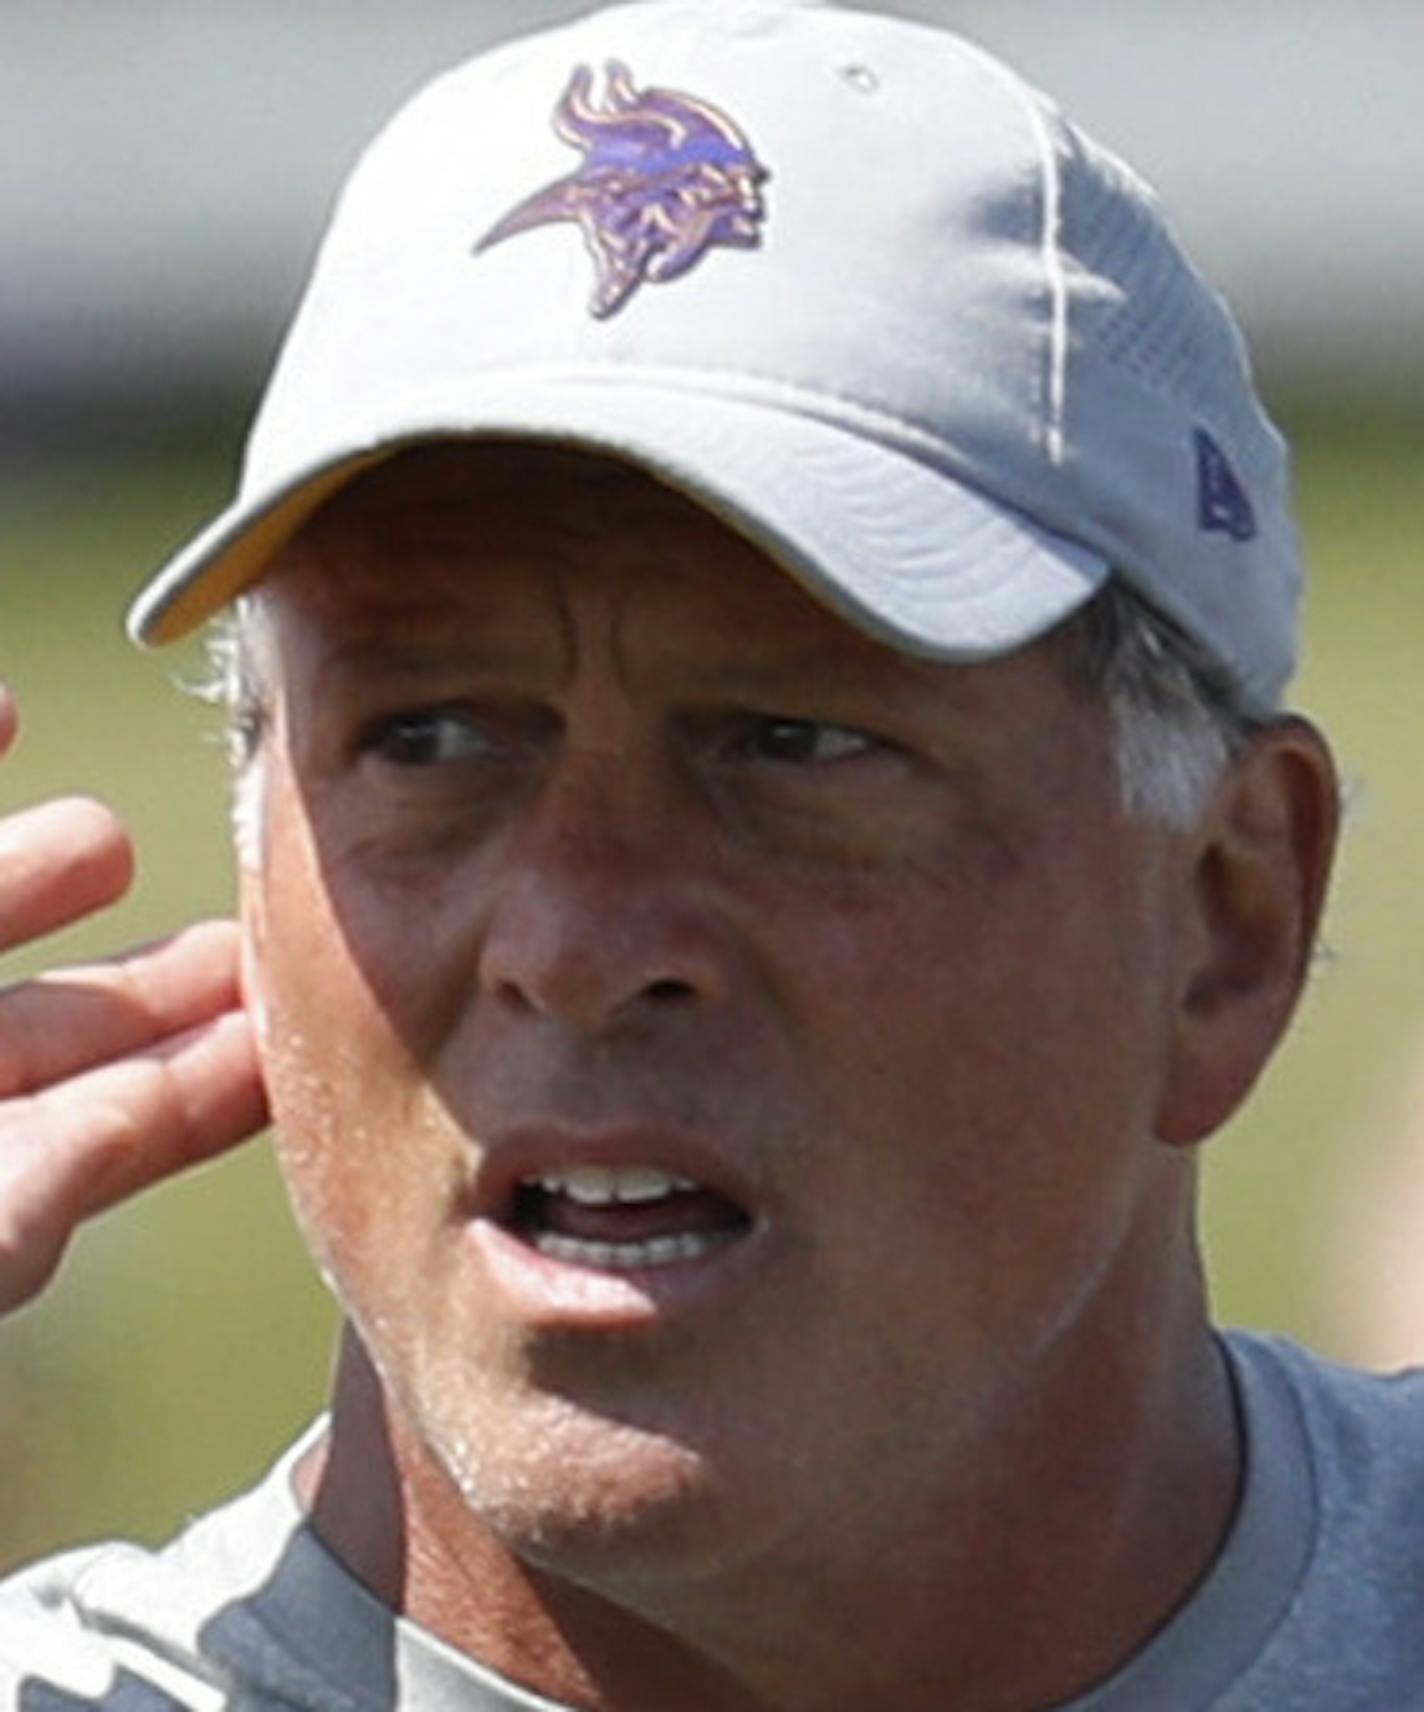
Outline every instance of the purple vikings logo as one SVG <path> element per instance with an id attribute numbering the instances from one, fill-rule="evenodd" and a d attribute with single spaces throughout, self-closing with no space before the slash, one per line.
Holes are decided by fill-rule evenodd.
<path id="1" fill-rule="evenodd" d="M 544 223 L 568 221 L 578 224 L 598 273 L 589 311 L 601 319 L 616 312 L 642 282 L 663 283 L 686 273 L 712 246 L 756 247 L 764 214 L 759 188 L 768 175 L 737 128 L 711 105 L 672 90 L 636 88 L 625 65 L 608 63 L 605 105 L 594 105 L 589 67 L 576 68 L 553 116 L 556 134 L 586 155 L 577 171 L 536 193 L 505 216 L 475 247 L 478 252 Z"/>

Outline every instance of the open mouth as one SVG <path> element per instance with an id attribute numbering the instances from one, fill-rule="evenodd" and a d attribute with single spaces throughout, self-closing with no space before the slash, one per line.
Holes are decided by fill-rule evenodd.
<path id="1" fill-rule="evenodd" d="M 649 1165 L 614 1166 L 579 1164 L 548 1169 L 521 1179 L 516 1186 L 509 1225 L 515 1235 L 544 1257 L 566 1264 L 604 1271 L 639 1272 L 688 1264 L 702 1259 L 746 1233 L 752 1223 L 746 1212 L 723 1194 L 682 1175 Z"/>

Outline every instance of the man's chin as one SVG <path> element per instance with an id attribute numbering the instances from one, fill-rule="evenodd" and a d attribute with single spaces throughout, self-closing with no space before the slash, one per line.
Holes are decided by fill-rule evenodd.
<path id="1" fill-rule="evenodd" d="M 704 1574 L 731 1549 L 738 1532 L 726 1483 L 704 1453 L 670 1435 L 614 1420 L 565 1399 L 545 1397 L 519 1410 L 501 1430 L 474 1436 L 436 1420 L 426 1428 L 428 1441 L 474 1523 L 512 1556 L 535 1570 L 596 1588 Z"/>

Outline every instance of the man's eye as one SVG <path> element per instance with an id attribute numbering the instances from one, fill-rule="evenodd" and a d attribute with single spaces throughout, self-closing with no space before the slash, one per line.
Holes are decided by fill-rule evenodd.
<path id="1" fill-rule="evenodd" d="M 393 765 L 404 767 L 426 767 L 478 758 L 489 753 L 491 746 L 488 736 L 468 714 L 452 709 L 433 709 L 387 716 L 375 722 L 364 734 L 361 745 L 362 752 Z"/>
<path id="2" fill-rule="evenodd" d="M 792 765 L 825 765 L 864 754 L 876 747 L 875 740 L 865 732 L 836 724 L 785 717 L 761 717 L 749 723 L 741 734 L 738 746 L 741 752 L 752 759 Z"/>

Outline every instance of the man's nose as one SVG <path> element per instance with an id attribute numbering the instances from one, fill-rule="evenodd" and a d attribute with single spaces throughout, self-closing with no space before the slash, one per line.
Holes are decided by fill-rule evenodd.
<path id="1" fill-rule="evenodd" d="M 716 1002 L 726 993 L 728 952 L 709 870 L 709 834 L 696 826 L 690 808 L 612 762 L 588 768 L 578 777 L 553 781 L 543 792 L 505 847 L 490 897 L 480 959 L 482 988 L 503 1005 L 596 1035 L 652 1013 Z"/>

